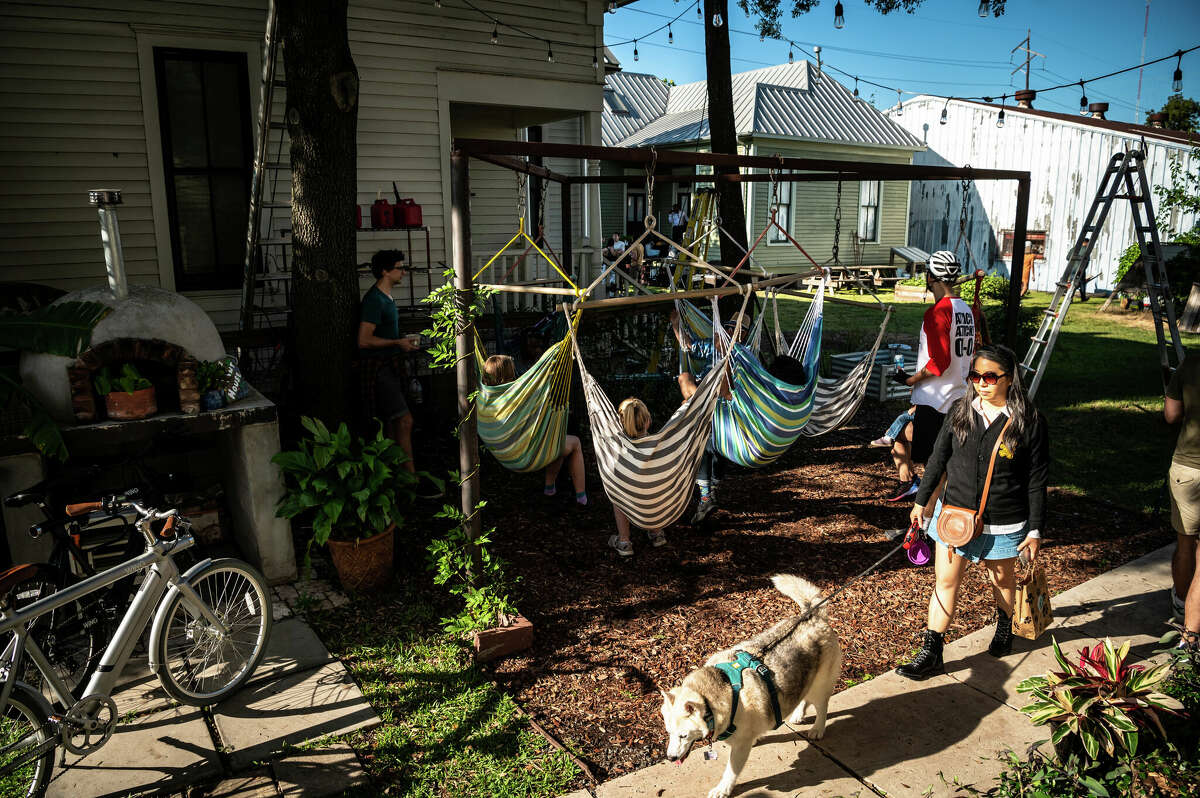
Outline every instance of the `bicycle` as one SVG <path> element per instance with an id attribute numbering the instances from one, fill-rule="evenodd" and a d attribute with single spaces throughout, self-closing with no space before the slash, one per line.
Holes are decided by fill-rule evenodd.
<path id="1" fill-rule="evenodd" d="M 160 512 L 118 495 L 88 504 L 87 511 L 101 511 L 116 515 L 132 510 L 147 547 L 142 554 L 22 608 L 0 607 L 0 634 L 13 633 L 0 656 L 0 785 L 8 795 L 18 783 L 23 796 L 42 796 L 51 775 L 57 746 L 81 757 L 95 752 L 109 740 L 119 719 L 111 693 L 143 630 L 150 625 L 149 665 L 170 698 L 191 706 L 212 706 L 229 697 L 248 680 L 264 656 L 272 625 L 271 598 L 264 579 L 252 566 L 235 559 L 203 560 L 181 575 L 172 557 L 194 545 L 189 522 L 175 510 Z M 77 701 L 28 630 L 37 619 L 141 571 L 145 577 Z M 56 706 L 57 712 L 43 694 L 19 679 L 24 654 L 33 662 Z M 0 574 L 0 596 L 7 593 L 6 581 L 21 578 L 21 565 Z"/>

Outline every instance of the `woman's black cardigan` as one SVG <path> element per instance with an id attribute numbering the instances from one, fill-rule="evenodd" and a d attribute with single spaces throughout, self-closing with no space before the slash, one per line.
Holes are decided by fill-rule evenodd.
<path id="1" fill-rule="evenodd" d="M 1044 531 L 1045 505 L 1049 464 L 1049 440 L 1044 416 L 1037 412 L 1035 422 L 1009 457 L 1002 451 L 997 457 L 988 501 L 983 518 L 985 524 L 1003 525 L 1028 521 L 1030 530 Z M 993 447 L 1009 416 L 1002 413 L 988 426 L 979 413 L 971 409 L 972 429 L 963 442 L 959 442 L 953 432 L 951 421 L 953 410 L 946 417 L 935 443 L 915 500 L 918 505 L 927 506 L 943 475 L 949 474 L 943 500 L 946 504 L 974 509 L 978 508 Z"/>

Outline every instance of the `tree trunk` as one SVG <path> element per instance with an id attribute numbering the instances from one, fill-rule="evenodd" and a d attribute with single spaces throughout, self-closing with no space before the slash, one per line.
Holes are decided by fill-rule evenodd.
<path id="1" fill-rule="evenodd" d="M 732 92 L 729 29 L 730 25 L 728 0 L 704 0 L 708 109 L 711 152 L 735 155 L 738 154 Z M 741 248 L 731 243 L 725 233 L 720 234 L 722 266 L 732 268 L 737 265 L 747 244 L 745 214 L 741 184 L 719 181 L 716 186 L 719 200 L 719 211 L 725 230 L 732 235 Z M 720 27 L 713 27 L 713 15 L 720 13 L 723 21 Z M 717 168 L 717 173 L 737 173 L 737 168 Z"/>
<path id="2" fill-rule="evenodd" d="M 287 123 L 290 140 L 292 187 L 294 399 L 301 412 L 334 424 L 348 418 L 350 406 L 350 368 L 359 317 L 359 296 L 356 267 L 356 240 L 352 209 L 356 202 L 356 132 L 358 101 L 358 75 L 348 44 L 347 18 L 348 0 L 279 0 L 279 21 L 286 73 Z"/>

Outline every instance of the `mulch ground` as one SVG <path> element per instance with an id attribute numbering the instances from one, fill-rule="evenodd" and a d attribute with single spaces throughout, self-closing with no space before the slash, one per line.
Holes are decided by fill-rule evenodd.
<path id="1" fill-rule="evenodd" d="M 772 589 L 767 577 L 780 571 L 801 575 L 829 593 L 889 551 L 885 530 L 905 525 L 910 504 L 892 505 L 883 500 L 897 485 L 887 452 L 863 447 L 892 420 L 895 410 L 868 402 L 850 426 L 818 440 L 802 439 L 780 462 L 760 473 L 735 469 L 721 485 L 720 508 L 699 528 L 680 522 L 666 530 L 668 545 L 656 550 L 635 530 L 635 556 L 621 559 L 605 543 L 614 530 L 611 507 L 589 462 L 590 507 L 578 511 L 567 490 L 550 499 L 541 496 L 538 478 L 508 474 L 493 465 L 484 473 L 489 521 L 499 524 L 494 546 L 522 581 L 516 592 L 521 608 L 536 626 L 533 649 L 496 664 L 493 677 L 516 697 L 527 712 L 589 765 L 601 781 L 661 761 L 664 746 L 658 686 L 671 687 L 713 652 L 754 634 L 795 611 L 795 605 Z M 839 689 L 897 666 L 919 645 L 932 579 L 932 567 L 912 567 L 901 553 L 833 600 L 828 612 L 846 653 Z M 1043 555 L 1052 592 L 1065 590 L 1172 541 L 1166 522 L 1060 491 L 1052 491 Z M 962 588 L 958 616 L 947 637 L 953 639 L 989 624 L 994 607 L 983 567 L 972 567 Z"/>

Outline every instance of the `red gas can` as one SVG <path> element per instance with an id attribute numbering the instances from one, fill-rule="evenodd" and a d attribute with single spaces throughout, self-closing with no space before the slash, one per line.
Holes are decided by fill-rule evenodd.
<path id="1" fill-rule="evenodd" d="M 415 199 L 400 199 L 396 209 L 396 220 L 397 226 L 404 227 L 421 227 L 423 223 L 422 210 L 421 206 L 415 203 Z"/>
<path id="2" fill-rule="evenodd" d="M 371 205 L 371 217 L 372 227 L 377 229 L 394 227 L 395 223 L 395 218 L 393 206 L 386 200 L 379 198 Z"/>

